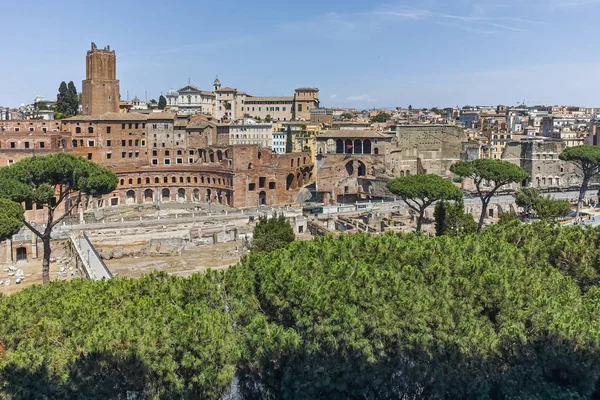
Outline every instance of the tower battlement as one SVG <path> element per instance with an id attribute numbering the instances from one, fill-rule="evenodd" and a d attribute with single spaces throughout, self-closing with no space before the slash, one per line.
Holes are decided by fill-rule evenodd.
<path id="1" fill-rule="evenodd" d="M 109 45 L 100 50 L 92 41 L 91 50 L 87 50 L 86 61 L 86 78 L 82 84 L 82 113 L 86 115 L 99 115 L 109 112 L 119 112 L 120 90 L 119 82 L 116 78 L 116 55 L 114 50 L 111 50 Z"/>

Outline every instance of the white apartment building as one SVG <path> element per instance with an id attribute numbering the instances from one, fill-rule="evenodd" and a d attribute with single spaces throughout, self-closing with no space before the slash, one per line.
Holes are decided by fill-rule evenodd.
<path id="1" fill-rule="evenodd" d="M 283 154 L 286 152 L 286 133 L 284 132 L 273 132 L 272 135 L 272 143 L 271 147 L 274 153 Z"/>

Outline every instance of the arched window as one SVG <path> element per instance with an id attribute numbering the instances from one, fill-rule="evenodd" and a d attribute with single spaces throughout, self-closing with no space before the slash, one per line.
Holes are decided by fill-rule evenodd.
<path id="1" fill-rule="evenodd" d="M 142 183 L 142 179 L 140 177 L 139 179 L 138 177 L 137 182 L 138 185 Z"/>
<path id="2" fill-rule="evenodd" d="M 88 133 L 90 133 L 90 134 L 94 133 L 94 131 L 93 127 L 89 126 L 91 127 L 88 127 Z"/>
<path id="3" fill-rule="evenodd" d="M 128 181 L 129 185 L 132 185 L 133 184 L 133 180 L 131 177 Z"/>
<path id="4" fill-rule="evenodd" d="M 146 180 L 146 184 L 150 184 L 150 178 L 147 177 Z"/>

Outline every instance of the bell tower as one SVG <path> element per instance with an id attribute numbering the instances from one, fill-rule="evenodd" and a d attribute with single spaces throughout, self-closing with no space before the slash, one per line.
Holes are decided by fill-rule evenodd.
<path id="1" fill-rule="evenodd" d="M 82 114 L 87 115 L 99 115 L 109 112 L 119 113 L 120 89 L 119 81 L 116 78 L 116 58 L 115 51 L 108 46 L 103 49 L 98 49 L 92 41 L 91 48 L 87 53 L 86 60 L 86 78 L 82 83 Z"/>

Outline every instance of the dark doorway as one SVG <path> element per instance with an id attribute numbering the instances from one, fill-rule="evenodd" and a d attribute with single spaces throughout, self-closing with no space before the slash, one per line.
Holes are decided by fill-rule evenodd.
<path id="1" fill-rule="evenodd" d="M 17 262 L 22 261 L 27 261 L 27 251 L 25 247 L 20 247 L 16 249 L 16 260 Z"/>

